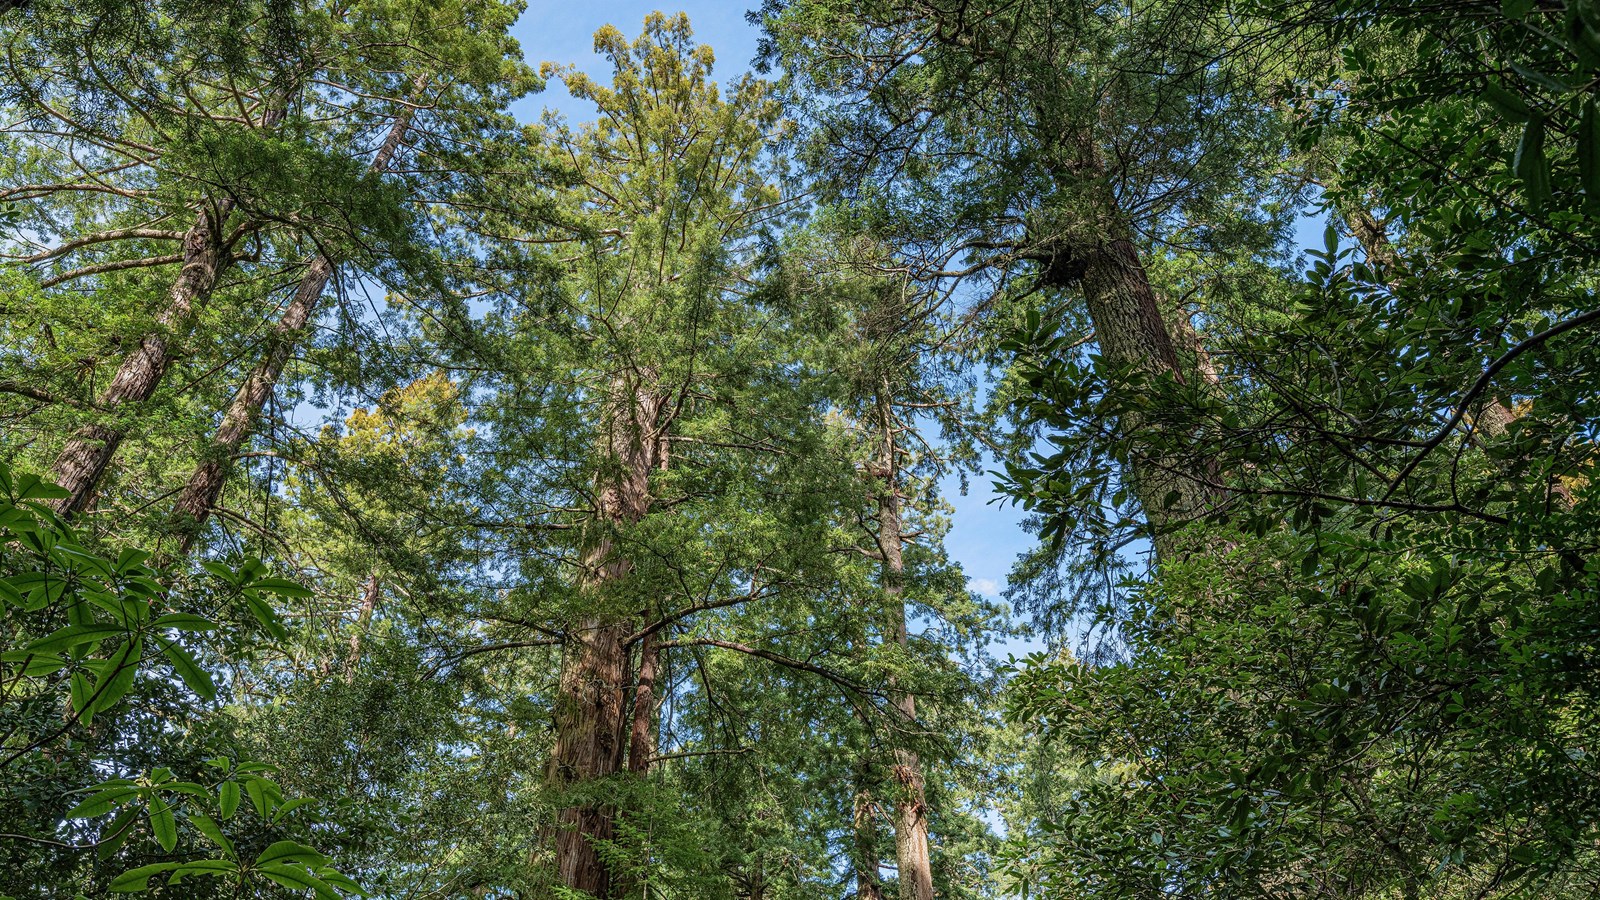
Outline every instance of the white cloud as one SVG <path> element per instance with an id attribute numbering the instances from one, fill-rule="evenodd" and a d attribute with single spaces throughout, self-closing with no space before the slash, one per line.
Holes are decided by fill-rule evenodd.
<path id="1" fill-rule="evenodd" d="M 995 580 L 987 578 L 972 578 L 968 580 L 968 589 L 986 596 L 994 597 L 999 595 L 1001 587 Z"/>

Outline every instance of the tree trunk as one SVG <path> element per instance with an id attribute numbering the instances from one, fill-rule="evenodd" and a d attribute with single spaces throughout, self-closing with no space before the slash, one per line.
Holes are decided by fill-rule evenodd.
<path id="1" fill-rule="evenodd" d="M 1086 303 L 1104 359 L 1115 369 L 1153 377 L 1168 374 L 1184 384 L 1199 374 L 1182 363 L 1170 330 L 1131 237 L 1126 232 L 1104 236 L 1084 253 L 1082 279 Z M 1220 501 L 1215 460 L 1197 450 L 1174 446 L 1175 440 L 1151 439 L 1146 430 L 1154 425 L 1132 411 L 1122 417 L 1123 436 L 1133 444 L 1128 475 L 1133 490 L 1148 518 L 1158 559 L 1180 551 L 1172 531 L 1206 515 Z M 1192 340 L 1199 360 L 1204 352 L 1196 335 Z M 1110 223 L 1105 230 L 1116 232 L 1121 227 Z"/>
<path id="2" fill-rule="evenodd" d="M 655 711 L 655 691 L 660 651 L 657 633 L 651 633 L 642 639 L 636 689 L 634 694 L 628 764 L 629 771 L 640 776 L 647 774 L 656 750 Z"/>
<path id="3" fill-rule="evenodd" d="M 220 497 L 233 457 L 251 432 L 285 367 L 294 347 L 317 305 L 334 267 L 325 255 L 314 259 L 298 285 L 295 296 L 274 328 L 265 356 L 251 371 L 234 396 L 205 454 L 197 464 L 174 506 L 173 514 L 180 527 L 179 554 L 187 555 Z"/>
<path id="4" fill-rule="evenodd" d="M 895 800 L 895 835 L 900 900 L 930 900 L 934 897 L 924 781 L 919 758 L 914 751 L 901 747 L 895 750 L 893 772 L 897 788 Z M 880 470 L 883 474 L 884 487 L 879 499 L 878 524 L 878 542 L 881 555 L 880 574 L 889 620 L 888 639 L 903 647 L 908 643 L 908 635 L 903 595 L 904 568 L 902 512 L 898 487 L 898 449 L 895 438 L 896 429 L 886 390 L 879 398 L 882 447 Z M 913 726 L 916 721 L 915 697 L 908 693 L 894 692 L 893 700 L 904 726 Z"/>
<path id="5" fill-rule="evenodd" d="M 171 364 L 174 342 L 186 336 L 192 326 L 195 309 L 206 301 L 230 261 L 224 252 L 222 231 L 234 205 L 232 200 L 222 199 L 215 202 L 204 201 L 195 223 L 184 237 L 182 269 L 169 292 L 169 302 L 157 319 L 158 329 L 144 335 L 135 350 L 124 359 L 98 403 L 112 417 L 110 421 L 85 425 L 74 433 L 55 460 L 51 477 L 69 493 L 55 502 L 55 509 L 66 518 L 85 510 L 127 432 L 117 419 L 127 406 L 143 403 L 152 397 Z"/>
<path id="6" fill-rule="evenodd" d="M 557 736 L 551 766 L 551 783 L 564 787 L 582 787 L 619 772 L 624 748 L 622 730 L 627 653 L 623 643 L 628 630 L 624 624 L 588 620 L 567 641 L 555 715 Z M 614 808 L 587 796 L 560 812 L 556 837 L 557 876 L 564 886 L 602 898 L 610 896 L 611 874 L 599 856 L 598 845 L 614 838 Z"/>
<path id="7" fill-rule="evenodd" d="M 609 617 L 591 617 L 580 624 L 564 645 L 563 667 L 555 713 L 556 738 L 549 779 L 556 786 L 578 790 L 622 771 L 632 718 L 624 708 L 629 675 L 628 621 Z M 628 560 L 617 553 L 607 531 L 615 527 L 639 522 L 653 502 L 649 490 L 649 474 L 665 461 L 664 444 L 658 425 L 665 404 L 654 392 L 653 373 L 634 372 L 632 378 L 619 377 L 613 384 L 606 414 L 606 453 L 617 468 L 613 481 L 599 489 L 595 514 L 598 533 L 584 553 L 580 591 L 599 592 L 623 579 L 632 568 Z M 614 839 L 616 810 L 594 797 L 582 797 L 560 812 L 556 840 L 556 870 L 562 885 L 606 899 L 613 892 L 613 876 L 599 856 L 598 845 Z"/>
<path id="8" fill-rule="evenodd" d="M 125 358 L 98 404 L 113 416 L 112 421 L 84 426 L 74 433 L 53 464 L 52 476 L 69 494 L 53 504 L 60 515 L 67 518 L 85 510 L 126 434 L 125 427 L 114 418 L 124 412 L 122 407 L 144 403 L 152 397 L 173 361 L 173 342 L 185 338 L 192 327 L 195 310 L 207 301 L 232 259 L 223 242 L 223 230 L 236 205 L 232 198 L 202 199 L 196 221 L 183 239 L 181 269 L 169 293 L 169 302 L 158 317 L 156 330 L 143 336 L 134 352 Z M 270 132 L 287 116 L 287 98 L 281 98 L 264 112 L 259 127 Z"/>
<path id="9" fill-rule="evenodd" d="M 380 583 L 377 576 L 375 572 L 369 576 L 364 588 L 354 628 L 349 643 L 349 653 L 345 662 L 344 677 L 346 683 L 350 684 L 354 681 L 362 656 L 363 643 L 369 630 L 379 595 Z"/>
<path id="10" fill-rule="evenodd" d="M 187 555 L 218 502 L 235 456 L 253 429 L 317 307 L 336 266 L 326 255 L 318 255 L 308 266 L 297 287 L 295 295 L 268 338 L 265 354 L 244 380 L 231 401 L 214 436 L 175 503 L 172 515 L 179 529 L 179 555 Z M 370 165 L 375 174 L 387 171 L 411 124 L 412 108 L 403 106 Z M 420 75 L 414 83 L 415 92 L 421 92 L 429 79 Z"/>
<path id="11" fill-rule="evenodd" d="M 869 758 L 864 749 L 858 759 L 853 800 L 853 863 L 856 879 L 856 900 L 884 900 L 877 851 L 876 803 L 873 796 Z"/>
<path id="12" fill-rule="evenodd" d="M 1388 238 L 1385 223 L 1381 222 L 1368 210 L 1354 204 L 1347 203 L 1343 205 L 1348 226 L 1370 263 L 1384 269 L 1392 269 L 1398 264 L 1398 258 Z"/>
<path id="13" fill-rule="evenodd" d="M 1074 122 L 1066 134 L 1055 163 L 1062 175 L 1065 200 L 1050 227 L 1056 230 L 1036 251 L 1046 264 L 1039 278 L 1055 288 L 1080 283 L 1102 357 L 1112 372 L 1137 374 L 1152 378 L 1168 375 L 1184 385 L 1205 377 L 1210 360 L 1193 329 L 1176 339 L 1140 258 L 1132 227 L 1123 215 L 1091 128 Z M 1120 435 L 1131 448 L 1124 478 L 1144 510 L 1158 559 L 1186 550 L 1176 542 L 1175 530 L 1208 514 L 1223 499 L 1218 484 L 1219 466 L 1215 458 L 1192 446 L 1183 433 L 1159 434 L 1165 425 L 1131 409 L 1121 416 Z M 1055 114 L 1046 108 L 1035 109 L 1045 121 Z"/>

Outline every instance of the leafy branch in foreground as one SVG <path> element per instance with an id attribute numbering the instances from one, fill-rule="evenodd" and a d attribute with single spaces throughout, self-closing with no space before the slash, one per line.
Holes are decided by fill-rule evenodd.
<path id="1" fill-rule="evenodd" d="M 174 576 L 152 565 L 150 553 L 125 548 L 112 559 L 88 544 L 46 504 L 67 495 L 65 490 L 30 473 L 17 475 L 0 463 L 0 620 L 5 628 L 0 651 L 0 772 L 6 772 L 10 791 L 28 791 L 30 774 L 47 770 L 61 751 L 92 737 L 95 720 L 139 715 L 134 698 L 139 678 L 177 680 L 201 702 L 215 701 L 220 691 L 198 636 L 218 630 L 219 618 L 241 605 L 255 626 L 254 641 L 280 640 L 287 635 L 272 606 L 273 597 L 303 597 L 310 593 L 294 582 L 269 576 L 263 562 L 251 558 L 233 566 L 211 561 L 202 565 L 209 576 L 191 592 L 174 589 Z M 78 791 L 90 794 L 61 817 L 67 822 L 85 822 L 95 840 L 85 845 L 61 844 L 110 860 L 130 841 L 140 822 L 165 855 L 179 850 L 180 825 L 185 824 L 221 852 L 208 858 L 186 850 L 182 858 L 141 865 L 110 879 L 109 891 L 146 891 L 153 876 L 166 874 L 169 885 L 195 875 L 231 880 L 240 886 L 260 879 L 327 898 L 364 891 L 314 849 L 294 841 L 278 840 L 250 859 L 240 852 L 222 824 L 232 821 L 247 797 L 258 821 L 251 828 L 279 826 L 312 798 L 286 799 L 265 764 L 216 757 L 206 762 L 218 775 L 210 784 L 179 779 L 170 767 L 158 766 L 139 778 L 115 777 Z M 62 843 L 49 836 L 7 835 L 39 843 Z"/>

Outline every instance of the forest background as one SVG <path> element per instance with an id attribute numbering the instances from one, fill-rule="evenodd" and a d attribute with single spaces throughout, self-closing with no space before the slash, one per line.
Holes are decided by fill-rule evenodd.
<path id="1" fill-rule="evenodd" d="M 0 1 L 0 896 L 746 898 L 1584 898 L 1600 895 L 1600 492 L 1594 488 L 1600 323 L 1600 6 L 1588 0 L 1149 0 L 771 0 L 752 10 L 542 7 L 495 0 Z"/>

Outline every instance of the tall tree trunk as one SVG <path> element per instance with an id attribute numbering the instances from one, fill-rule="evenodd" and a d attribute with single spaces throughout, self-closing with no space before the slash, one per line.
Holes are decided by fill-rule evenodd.
<path id="1" fill-rule="evenodd" d="M 555 713 L 556 738 L 549 779 L 555 785 L 578 790 L 622 771 L 632 718 L 625 707 L 630 655 L 626 639 L 632 628 L 625 618 L 594 616 L 583 621 L 564 644 L 563 667 Z M 614 585 L 631 571 L 629 560 L 618 554 L 608 533 L 614 527 L 638 523 L 648 511 L 652 501 L 649 489 L 649 474 L 665 461 L 664 443 L 658 429 L 664 403 L 654 392 L 653 373 L 634 373 L 632 378 L 614 381 L 606 415 L 606 451 L 617 469 L 614 479 L 597 492 L 596 525 L 598 533 L 584 553 L 580 591 L 596 593 Z M 615 838 L 615 808 L 588 796 L 560 812 L 555 846 L 557 875 L 563 885 L 604 899 L 613 893 L 613 876 L 599 856 L 598 846 Z"/>
<path id="2" fill-rule="evenodd" d="M 1083 254 L 1083 285 L 1087 307 L 1104 360 L 1117 370 L 1153 376 L 1168 375 L 1185 384 L 1201 373 L 1184 365 L 1130 233 L 1114 222 L 1107 222 L 1098 240 L 1077 250 Z M 1215 460 L 1195 449 L 1181 447 L 1174 436 L 1153 436 L 1146 430 L 1157 426 L 1132 411 L 1122 417 L 1123 436 L 1131 443 L 1129 482 L 1148 518 L 1158 559 L 1181 551 L 1172 532 L 1206 515 L 1220 501 Z M 1197 336 L 1190 337 L 1197 361 L 1206 357 Z"/>
<path id="3" fill-rule="evenodd" d="M 298 285 L 295 295 L 269 337 L 267 352 L 246 377 L 231 401 L 209 446 L 191 474 L 174 505 L 173 514 L 179 528 L 179 555 L 187 555 L 219 499 L 235 454 L 253 429 L 318 302 L 334 267 L 326 256 L 318 256 L 312 262 Z"/>
<path id="4" fill-rule="evenodd" d="M 224 228 L 236 205 L 232 198 L 202 198 L 196 220 L 183 239 L 181 269 L 169 292 L 168 303 L 157 318 L 157 329 L 143 336 L 137 348 L 124 359 L 98 404 L 112 416 L 110 421 L 86 425 L 74 433 L 53 463 L 52 476 L 69 494 L 54 503 L 56 511 L 66 518 L 84 511 L 126 435 L 125 426 L 117 420 L 127 406 L 144 403 L 154 395 L 173 360 L 174 342 L 184 340 L 192 327 L 196 310 L 206 302 L 231 261 L 230 250 L 224 246 Z M 265 111 L 258 127 L 271 131 L 281 123 L 287 112 L 287 102 L 276 102 Z"/>
<path id="5" fill-rule="evenodd" d="M 659 663 L 660 648 L 657 633 L 651 633 L 643 638 L 640 645 L 640 658 L 633 704 L 628 763 L 629 772 L 642 776 L 647 774 L 656 749 L 655 708 L 655 688 Z"/>
<path id="6" fill-rule="evenodd" d="M 1044 242 L 1042 281 L 1057 288 L 1080 283 L 1101 356 L 1112 371 L 1154 377 L 1169 375 L 1182 384 L 1206 377 L 1203 368 L 1211 363 L 1198 336 L 1191 331 L 1176 338 L 1140 257 L 1132 227 L 1121 212 L 1103 157 L 1090 127 L 1073 123 L 1058 151 L 1057 164 L 1069 204 L 1060 212 L 1059 231 Z M 1131 451 L 1124 476 L 1146 514 L 1158 559 L 1184 551 L 1173 532 L 1210 512 L 1223 499 L 1218 484 L 1219 467 L 1214 457 L 1190 445 L 1182 433 L 1158 434 L 1163 425 L 1130 409 L 1121 416 L 1120 430 Z M 1046 122 L 1055 114 L 1046 106 L 1035 110 Z"/>
<path id="7" fill-rule="evenodd" d="M 884 483 L 878 509 L 878 542 L 881 555 L 880 577 L 888 614 L 888 639 L 903 647 L 909 642 L 904 603 L 903 523 L 898 480 L 899 451 L 891 402 L 886 390 L 878 399 L 882 443 L 880 465 Z M 900 900 L 930 900 L 934 897 L 924 781 L 919 757 L 914 751 L 901 746 L 895 750 L 893 772 L 897 788 L 895 798 L 895 834 Z M 904 727 L 916 724 L 915 697 L 909 693 L 897 690 L 892 697 Z"/>
<path id="8" fill-rule="evenodd" d="M 871 760 L 863 749 L 857 763 L 852 804 L 853 853 L 852 860 L 856 881 L 856 900 L 884 900 L 877 850 L 878 838 L 876 815 L 877 807 L 872 790 L 874 781 L 871 776 Z"/>
<path id="9" fill-rule="evenodd" d="M 126 434 L 125 426 L 116 419 L 127 411 L 123 408 L 150 400 L 173 361 L 174 342 L 182 339 L 192 327 L 194 311 L 208 299 L 229 262 L 221 234 L 235 203 L 230 199 L 202 201 L 201 209 L 183 241 L 182 268 L 169 293 L 167 305 L 157 318 L 157 329 L 144 335 L 135 350 L 125 358 L 97 404 L 107 412 L 111 420 L 85 425 L 75 432 L 58 455 L 52 469 L 52 478 L 69 492 L 67 496 L 54 502 L 57 512 L 68 517 L 84 511 Z"/>
<path id="10" fill-rule="evenodd" d="M 656 749 L 655 706 L 655 687 L 658 675 L 660 651 L 658 633 L 652 632 L 641 639 L 637 672 L 628 723 L 627 771 L 640 780 L 647 776 L 654 760 Z M 612 889 L 617 896 L 630 896 L 639 885 L 636 878 L 613 879 Z M 758 895 L 759 887 L 757 882 L 752 882 L 752 896 Z M 648 859 L 636 860 L 636 865 L 648 865 Z M 618 812 L 618 820 L 623 819 L 623 813 Z"/>
<path id="11" fill-rule="evenodd" d="M 370 627 L 379 595 L 380 583 L 376 573 L 372 573 L 365 584 L 356 620 L 349 642 L 349 650 L 344 669 L 344 680 L 348 684 L 353 682 L 360 664 L 364 642 Z"/>
<path id="12" fill-rule="evenodd" d="M 179 555 L 187 555 L 218 502 L 235 456 L 253 429 L 317 307 L 336 266 L 326 254 L 312 259 L 299 283 L 294 296 L 270 334 L 263 357 L 248 374 L 231 401 L 218 428 L 175 503 L 172 514 L 179 530 Z M 387 171 L 410 126 L 413 108 L 405 106 L 399 112 L 370 166 L 375 174 Z M 414 83 L 415 93 L 427 86 L 427 76 L 419 76 Z"/>
<path id="13" fill-rule="evenodd" d="M 557 736 L 551 764 L 551 782 L 564 788 L 583 787 L 620 771 L 624 747 L 622 728 L 627 662 L 626 625 L 591 619 L 570 636 L 566 645 L 555 716 Z M 557 876 L 564 886 L 602 898 L 610 896 L 611 874 L 600 858 L 597 845 L 614 839 L 614 808 L 593 798 L 585 798 L 560 812 L 556 837 Z"/>

